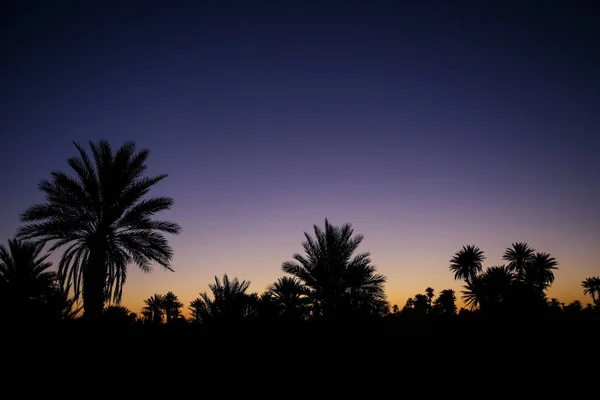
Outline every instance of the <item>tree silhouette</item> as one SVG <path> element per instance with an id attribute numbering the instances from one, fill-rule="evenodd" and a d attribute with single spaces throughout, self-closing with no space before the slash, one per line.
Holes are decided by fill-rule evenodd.
<path id="1" fill-rule="evenodd" d="M 434 293 L 435 292 L 433 288 L 429 287 L 427 287 L 425 291 L 426 294 L 428 298 L 428 300 L 430 307 L 431 307 L 433 303 Z"/>
<path id="2" fill-rule="evenodd" d="M 437 315 L 448 317 L 456 315 L 457 311 L 456 302 L 456 296 L 454 290 L 450 289 L 443 289 L 440 293 L 434 303 L 433 308 L 434 313 Z"/>
<path id="3" fill-rule="evenodd" d="M 154 324 L 161 324 L 163 319 L 164 307 L 164 297 L 159 294 L 155 294 L 144 301 L 145 305 L 142 310 L 142 312 L 146 317 L 150 316 L 151 318 L 150 322 Z"/>
<path id="4" fill-rule="evenodd" d="M 413 301 L 413 306 L 414 314 L 419 317 L 424 317 L 428 315 L 430 310 L 430 302 L 428 296 L 424 294 L 416 294 Z"/>
<path id="5" fill-rule="evenodd" d="M 486 299 L 485 282 L 482 275 L 477 275 L 466 279 L 466 283 L 462 292 L 462 297 L 468 309 L 472 311 L 482 305 L 485 307 Z"/>
<path id="6" fill-rule="evenodd" d="M 351 224 L 347 223 L 340 227 L 332 225 L 325 219 L 324 230 L 314 224 L 314 238 L 305 232 L 306 240 L 302 243 L 306 256 L 296 253 L 292 256 L 297 262 L 287 261 L 282 264 L 283 271 L 299 279 L 307 289 L 307 295 L 311 301 L 314 314 L 328 318 L 337 318 L 351 314 L 381 314 L 388 308 L 383 286 L 386 280 L 385 276 L 375 273 L 376 269 L 371 263 L 369 252 L 353 255 L 363 239 L 362 235 L 353 235 Z"/>
<path id="7" fill-rule="evenodd" d="M 136 153 L 135 142 L 125 142 L 114 154 L 109 143 L 103 139 L 97 143 L 90 142 L 93 163 L 82 146 L 75 144 L 80 156 L 67 159 L 68 165 L 76 172 L 76 178 L 59 171 L 52 171 L 52 181 L 42 180 L 38 187 L 45 193 L 46 201 L 30 207 L 21 214 L 21 221 L 28 223 L 18 229 L 18 237 L 28 239 L 35 239 L 41 243 L 52 242 L 51 251 L 65 246 L 59 265 L 59 274 L 66 276 L 72 284 L 77 297 L 83 289 L 84 316 L 91 320 L 100 319 L 106 301 L 112 298 L 118 305 L 126 278 L 128 264 L 135 263 L 143 272 L 152 272 L 152 261 L 169 270 L 173 252 L 162 233 L 178 234 L 181 228 L 175 223 L 150 219 L 155 213 L 169 209 L 173 203 L 173 199 L 166 197 L 144 198 L 152 186 L 164 179 L 167 175 L 143 177 L 149 152 L 146 148 Z"/>
<path id="8" fill-rule="evenodd" d="M 47 301 L 48 303 L 49 313 L 53 315 L 49 318 L 56 320 L 73 320 L 78 318 L 83 307 L 79 305 L 76 299 L 71 296 L 71 283 L 66 283 L 64 280 L 64 276 L 59 276 L 55 282 L 53 290 Z"/>
<path id="9" fill-rule="evenodd" d="M 200 293 L 200 297 L 192 300 L 189 307 L 196 322 L 202 323 L 217 322 L 232 323 L 242 321 L 248 314 L 248 306 L 250 299 L 246 292 L 251 282 L 244 280 L 241 281 L 236 277 L 230 280 L 226 274 L 224 274 L 222 283 L 216 275 L 215 282 L 208 285 L 212 293 L 212 299 L 206 292 Z"/>
<path id="10" fill-rule="evenodd" d="M 454 255 L 450 262 L 450 270 L 454 273 L 454 277 L 456 280 L 463 279 L 467 282 L 475 277 L 479 273 L 483 270 L 482 263 L 486 258 L 483 251 L 476 246 L 472 245 L 466 245 Z"/>
<path id="11" fill-rule="evenodd" d="M 104 320 L 110 323 L 117 324 L 129 324 L 135 322 L 135 314 L 133 313 L 126 307 L 118 305 L 110 305 L 103 310 L 103 316 Z"/>
<path id="12" fill-rule="evenodd" d="M 523 242 L 517 242 L 512 244 L 512 247 L 506 249 L 504 254 L 502 258 L 508 262 L 507 266 L 509 271 L 516 273 L 519 278 L 524 275 L 527 265 L 531 263 L 535 256 L 535 250 L 528 245 L 527 243 Z"/>
<path id="13" fill-rule="evenodd" d="M 39 314 L 48 301 L 50 296 L 54 294 L 57 276 L 55 272 L 49 270 L 53 264 L 46 261 L 48 254 L 41 256 L 43 244 L 17 239 L 8 239 L 8 247 L 0 244 L 0 302 L 5 311 L 5 317 L 14 318 L 23 318 L 35 316 L 39 318 Z"/>
<path id="14" fill-rule="evenodd" d="M 183 303 L 181 303 L 176 295 L 172 291 L 168 291 L 163 297 L 163 307 L 165 312 L 166 318 L 166 323 L 176 323 L 181 315 L 181 308 L 183 307 Z"/>
<path id="15" fill-rule="evenodd" d="M 598 277 L 589 277 L 582 281 L 582 286 L 584 289 L 583 291 L 584 295 L 591 295 L 594 304 L 600 307 L 600 276 Z"/>
<path id="16" fill-rule="evenodd" d="M 271 301 L 274 302 L 279 309 L 281 314 L 287 318 L 292 319 L 298 319 L 302 318 L 305 312 L 307 303 L 306 290 L 300 281 L 294 277 L 281 277 L 267 288 L 267 292 L 271 294 Z"/>

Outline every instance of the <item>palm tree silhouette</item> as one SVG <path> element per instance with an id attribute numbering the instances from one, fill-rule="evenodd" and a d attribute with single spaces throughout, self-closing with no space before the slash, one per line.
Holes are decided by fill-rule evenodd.
<path id="1" fill-rule="evenodd" d="M 142 310 L 142 313 L 147 316 L 151 316 L 151 322 L 154 324 L 161 324 L 163 320 L 164 304 L 164 297 L 159 294 L 155 294 L 144 301 L 145 305 Z"/>
<path id="2" fill-rule="evenodd" d="M 301 318 L 304 314 L 305 308 L 307 304 L 306 290 L 300 281 L 294 277 L 281 277 L 267 288 L 268 293 L 271 294 L 271 301 L 275 303 L 281 311 L 279 312 L 284 316 L 292 319 Z"/>
<path id="3" fill-rule="evenodd" d="M 584 295 L 591 295 L 594 304 L 600 307 L 600 276 L 598 277 L 589 277 L 582 281 L 582 286 L 584 289 L 583 291 Z"/>
<path id="4" fill-rule="evenodd" d="M 351 225 L 347 223 L 339 227 L 332 225 L 326 218 L 324 229 L 314 225 L 314 238 L 305 232 L 306 240 L 302 243 L 306 256 L 296 253 L 292 255 L 296 262 L 289 261 L 282 263 L 282 270 L 287 273 L 299 279 L 306 288 L 307 295 L 311 301 L 314 313 L 327 318 L 336 318 L 351 312 L 359 312 L 369 314 L 383 313 L 387 307 L 387 302 L 383 286 L 386 280 L 384 275 L 376 274 L 376 268 L 371 263 L 368 252 L 353 255 L 363 239 L 362 235 L 352 236 L 354 232 Z"/>
<path id="5" fill-rule="evenodd" d="M 430 307 L 433 305 L 434 292 L 435 292 L 433 288 L 429 287 L 428 286 L 425 290 L 425 292 L 428 298 L 428 300 Z"/>
<path id="6" fill-rule="evenodd" d="M 183 303 L 181 303 L 176 295 L 172 291 L 168 291 L 163 297 L 163 307 L 165 312 L 166 318 L 166 323 L 172 323 L 176 322 L 180 316 L 180 311 L 183 306 Z"/>
<path id="7" fill-rule="evenodd" d="M 468 309 L 472 311 L 476 309 L 481 306 L 485 307 L 486 301 L 486 292 L 485 283 L 483 275 L 475 275 L 470 278 L 466 278 L 462 297 Z"/>
<path id="8" fill-rule="evenodd" d="M 250 301 L 249 295 L 246 292 L 250 285 L 250 281 L 243 280 L 241 281 L 236 277 L 229 279 L 227 274 L 224 274 L 222 283 L 216 275 L 215 282 L 209 285 L 212 295 L 212 300 L 207 292 L 200 293 L 200 297 L 192 300 L 189 307 L 195 321 L 200 323 L 219 322 L 224 322 L 228 323 L 242 321 L 247 315 L 249 310 L 248 305 Z"/>
<path id="9" fill-rule="evenodd" d="M 466 245 L 454 255 L 450 261 L 450 271 L 454 273 L 455 280 L 464 279 L 467 283 L 471 280 L 479 273 L 482 271 L 482 263 L 486 258 L 483 251 L 476 246 L 472 245 Z"/>
<path id="10" fill-rule="evenodd" d="M 545 295 L 544 292 L 554 281 L 554 275 L 553 270 L 557 269 L 558 261 L 548 253 L 543 253 L 537 252 L 533 257 L 530 262 L 526 265 L 523 277 L 523 281 L 527 286 L 532 288 L 542 299 Z"/>
<path id="11" fill-rule="evenodd" d="M 523 275 L 528 264 L 529 264 L 533 261 L 535 254 L 535 250 L 528 245 L 527 243 L 523 242 L 517 242 L 512 244 L 512 247 L 506 249 L 504 253 L 502 259 L 508 261 L 507 267 L 509 271 L 516 273 L 519 277 Z"/>
<path id="12" fill-rule="evenodd" d="M 452 316 L 456 315 L 457 311 L 456 303 L 456 296 L 454 290 L 450 289 L 443 289 L 440 293 L 435 302 L 433 307 L 434 311 L 437 315 L 448 316 Z"/>
<path id="13" fill-rule="evenodd" d="M 80 157 L 70 157 L 66 163 L 76 172 L 76 178 L 59 171 L 52 171 L 52 181 L 42 180 L 38 187 L 46 194 L 46 202 L 29 207 L 21 215 L 21 221 L 27 224 L 18 229 L 18 237 L 26 239 L 35 239 L 41 243 L 52 242 L 50 252 L 65 246 L 59 265 L 59 274 L 67 276 L 77 296 L 83 291 L 84 316 L 91 320 L 100 319 L 106 301 L 112 299 L 119 305 L 127 273 L 127 264 L 134 263 L 144 272 L 152 272 L 152 261 L 171 271 L 169 264 L 174 253 L 162 233 L 178 234 L 181 228 L 176 223 L 150 219 L 155 213 L 169 209 L 174 199 L 166 197 L 143 198 L 153 186 L 167 176 L 142 177 L 150 150 L 143 149 L 136 153 L 135 142 L 125 142 L 115 153 L 105 139 L 95 143 L 90 141 L 93 162 L 80 144 L 75 144 Z"/>
<path id="14" fill-rule="evenodd" d="M 57 277 L 55 272 L 48 270 L 52 266 L 51 262 L 46 261 L 48 254 L 41 256 L 43 244 L 17 239 L 8 239 L 8 247 L 0 244 L 0 301 L 2 306 L 6 308 L 5 313 L 11 317 L 31 318 L 31 313 L 38 312 L 48 301 L 50 296 L 54 294 Z"/>

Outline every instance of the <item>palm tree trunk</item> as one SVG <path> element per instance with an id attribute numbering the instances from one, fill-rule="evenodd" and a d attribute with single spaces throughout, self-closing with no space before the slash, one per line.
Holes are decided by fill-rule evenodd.
<path id="1" fill-rule="evenodd" d="M 97 321 L 101 319 L 105 301 L 105 291 L 106 269 L 103 257 L 99 257 L 92 253 L 90 253 L 84 274 L 83 291 L 83 299 L 84 317 L 89 321 Z"/>

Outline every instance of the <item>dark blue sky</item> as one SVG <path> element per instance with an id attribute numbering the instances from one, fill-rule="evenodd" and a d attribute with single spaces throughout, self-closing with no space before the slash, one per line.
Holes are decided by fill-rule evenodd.
<path id="1" fill-rule="evenodd" d="M 301 233 L 328 216 L 336 223 L 353 222 L 359 232 L 372 232 L 372 247 L 387 255 L 379 263 L 390 278 L 403 258 L 385 249 L 392 241 L 415 240 L 410 249 L 444 245 L 452 226 L 461 227 L 448 248 L 487 237 L 498 252 L 514 241 L 554 232 L 559 235 L 539 247 L 584 238 L 588 246 L 544 250 L 599 256 L 592 242 L 600 240 L 599 172 L 600 80 L 599 7 L 590 1 L 542 1 L 511 7 L 508 2 L 310 1 L 93 2 L 12 2 L 5 4 L 0 31 L 2 39 L 0 105 L 2 201 L 0 235 L 10 237 L 18 223 L 18 213 L 41 198 L 35 185 L 53 169 L 66 169 L 65 159 L 75 153 L 72 143 L 107 138 L 116 146 L 128 139 L 151 149 L 150 172 L 170 174 L 155 193 L 174 196 L 177 204 L 168 216 L 183 224 L 182 237 L 173 240 L 175 251 L 187 255 L 179 270 L 188 271 L 209 250 L 192 245 L 212 240 L 243 241 L 242 252 L 274 237 L 288 235 L 294 247 L 285 249 L 286 258 L 276 262 L 257 258 L 244 267 L 244 257 L 210 256 L 210 267 L 195 266 L 204 273 L 196 286 L 203 291 L 205 278 L 230 268 L 259 281 L 279 275 L 279 264 L 300 249 Z M 452 251 L 431 269 L 445 274 Z M 598 263 L 578 259 L 581 276 Z M 431 272 L 424 266 L 420 281 L 426 287 Z M 271 272 L 257 274 L 258 265 Z"/>

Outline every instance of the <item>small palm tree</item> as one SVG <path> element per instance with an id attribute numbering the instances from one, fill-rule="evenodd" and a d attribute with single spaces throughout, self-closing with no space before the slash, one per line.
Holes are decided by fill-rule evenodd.
<path id="1" fill-rule="evenodd" d="M 83 291 L 84 317 L 93 320 L 101 318 L 105 302 L 111 300 L 119 304 L 127 274 L 127 266 L 133 262 L 144 272 L 152 272 L 152 261 L 171 271 L 170 262 L 174 253 L 162 233 L 178 234 L 181 228 L 176 223 L 151 219 L 155 213 L 169 209 L 173 203 L 173 199 L 166 197 L 143 198 L 151 188 L 167 176 L 143 177 L 149 152 L 148 148 L 137 152 L 135 142 L 126 142 L 114 153 L 108 141 L 102 140 L 97 143 L 90 142 L 92 159 L 79 144 L 75 144 L 80 157 L 70 157 L 67 162 L 76 174 L 74 178 L 60 171 L 52 171 L 52 181 L 42 180 L 38 187 L 45 193 L 46 202 L 29 207 L 21 215 L 21 221 L 25 223 L 18 231 L 18 237 L 25 239 L 33 239 L 41 243 L 51 242 L 50 252 L 60 248 L 65 248 L 59 264 L 59 274 L 66 276 L 77 296 Z"/>
<path id="2" fill-rule="evenodd" d="M 594 304 L 600 306 L 600 276 L 598 277 L 589 277 L 585 279 L 582 283 L 583 291 L 584 295 L 591 295 Z"/>
<path id="3" fill-rule="evenodd" d="M 300 318 L 304 313 L 307 303 L 306 290 L 300 281 L 294 277 L 281 277 L 267 288 L 267 292 L 271 295 L 271 301 L 277 305 L 282 315 L 291 318 Z"/>
<path id="4" fill-rule="evenodd" d="M 428 286 L 425 290 L 425 292 L 429 300 L 429 304 L 431 307 L 433 303 L 434 293 L 435 292 L 433 288 L 429 287 Z"/>
<path id="5" fill-rule="evenodd" d="M 433 307 L 434 311 L 437 315 L 448 316 L 452 316 L 456 315 L 457 311 L 456 302 L 456 296 L 454 290 L 450 289 L 443 289 L 440 293 L 435 302 Z"/>
<path id="6" fill-rule="evenodd" d="M 324 230 L 314 224 L 314 238 L 305 232 L 305 241 L 302 243 L 306 256 L 296 253 L 292 256 L 296 261 L 287 261 L 282 264 L 283 271 L 299 279 L 305 288 L 315 314 L 326 317 L 336 318 L 351 313 L 382 314 L 388 306 L 383 286 L 386 280 L 385 276 L 376 273 L 376 269 L 371 263 L 369 252 L 353 255 L 364 238 L 361 234 L 353 236 L 354 231 L 348 222 L 340 227 L 332 225 L 326 218 Z"/>
<path id="7" fill-rule="evenodd" d="M 200 323 L 219 322 L 224 322 L 228 323 L 241 321 L 247 316 L 249 309 L 250 297 L 246 292 L 250 285 L 250 281 L 243 280 L 241 281 L 236 277 L 229 279 L 227 274 L 224 274 L 222 282 L 215 275 L 215 283 L 208 285 L 212 293 L 212 299 L 207 292 L 200 293 L 200 297 L 192 300 L 189 307 L 195 321 Z"/>
<path id="8" fill-rule="evenodd" d="M 151 315 L 151 320 L 153 324 L 161 324 L 163 320 L 164 306 L 163 300 L 163 296 L 159 294 L 155 294 L 144 301 L 145 305 L 142 310 L 143 315 Z"/>
<path id="9" fill-rule="evenodd" d="M 56 273 L 49 270 L 53 264 L 46 261 L 48 254 L 41 256 L 43 244 L 15 239 L 8 239 L 8 247 L 0 244 L 0 293 L 2 306 L 7 308 L 5 313 L 15 317 L 19 316 L 28 317 L 33 312 L 38 312 L 47 303 L 50 296 L 54 293 L 57 277 Z"/>
<path id="10" fill-rule="evenodd" d="M 450 271 L 454 273 L 454 277 L 456 280 L 463 279 L 468 283 L 468 281 L 474 279 L 475 276 L 483 270 L 482 263 L 486 258 L 483 251 L 476 246 L 472 245 L 466 245 L 454 255 L 450 261 Z"/>
<path id="11" fill-rule="evenodd" d="M 176 295 L 172 291 L 168 291 L 163 297 L 163 307 L 165 312 L 166 318 L 166 323 L 172 323 L 177 322 L 180 315 L 180 311 L 183 306 L 183 303 L 181 303 Z"/>

